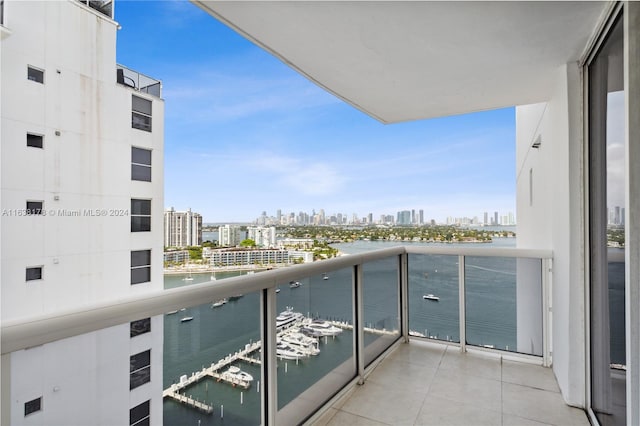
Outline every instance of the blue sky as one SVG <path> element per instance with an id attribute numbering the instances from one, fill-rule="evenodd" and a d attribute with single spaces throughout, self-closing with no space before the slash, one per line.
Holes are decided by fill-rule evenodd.
<path id="1" fill-rule="evenodd" d="M 205 222 L 252 221 L 264 211 L 271 216 L 279 209 L 284 213 L 325 209 L 327 215 L 336 213 L 365 215 L 396 214 L 398 210 L 425 209 L 425 219 L 443 221 L 448 216 L 482 216 L 484 211 L 515 212 L 515 113 L 513 108 L 407 123 L 383 125 L 322 90 L 273 57 L 186 1 L 119 1 L 115 7 L 115 18 L 123 28 L 118 32 L 117 59 L 119 63 L 163 81 L 163 96 L 165 103 L 165 206 L 183 210 L 189 208 L 202 214 Z"/>

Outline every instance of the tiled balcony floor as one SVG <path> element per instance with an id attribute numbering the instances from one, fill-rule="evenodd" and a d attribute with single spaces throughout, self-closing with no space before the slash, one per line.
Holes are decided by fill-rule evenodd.
<path id="1" fill-rule="evenodd" d="M 473 353 L 460 353 L 459 348 L 412 340 L 410 344 L 403 344 L 381 362 L 369 376 L 365 384 L 357 387 L 336 403 L 315 422 L 313 426 L 351 425 L 589 425 L 586 414 L 581 410 L 567 406 L 563 401 L 551 369 L 525 363 L 509 361 L 496 356 Z"/>

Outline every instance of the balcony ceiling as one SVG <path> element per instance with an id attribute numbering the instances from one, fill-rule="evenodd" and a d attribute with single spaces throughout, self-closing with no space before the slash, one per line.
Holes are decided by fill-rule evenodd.
<path id="1" fill-rule="evenodd" d="M 194 1 L 200 7 L 271 53 L 314 82 L 365 113 L 385 123 L 397 122 L 457 114 L 544 101 L 549 99 L 557 67 L 579 59 L 607 6 L 605 2 L 481 2 L 444 2 L 278 1 Z"/>

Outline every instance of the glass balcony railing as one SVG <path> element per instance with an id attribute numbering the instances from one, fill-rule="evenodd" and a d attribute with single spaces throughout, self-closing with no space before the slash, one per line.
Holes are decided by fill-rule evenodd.
<path id="1" fill-rule="evenodd" d="M 116 79 L 117 83 L 127 86 L 137 91 L 149 94 L 161 99 L 162 85 L 161 81 L 147 76 L 143 74 L 119 64 L 116 65 Z"/>
<path id="2" fill-rule="evenodd" d="M 343 389 L 363 381 L 379 359 L 399 342 L 422 337 L 469 349 L 510 351 L 512 357 L 538 355 L 541 364 L 549 365 L 548 307 L 550 256 L 548 252 L 512 249 L 465 249 L 396 247 L 368 253 L 213 281 L 186 285 L 101 306 L 87 306 L 74 312 L 2 324 L 3 377 L 7 366 L 11 373 L 3 384 L 3 420 L 16 425 L 28 417 L 44 425 L 72 419 L 81 423 L 154 425 L 160 416 L 166 424 L 218 425 L 297 424 L 310 418 Z M 79 410 L 77 393 L 89 395 Z"/>

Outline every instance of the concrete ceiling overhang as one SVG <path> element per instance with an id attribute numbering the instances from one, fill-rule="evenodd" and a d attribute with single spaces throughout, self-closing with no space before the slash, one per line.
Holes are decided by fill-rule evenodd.
<path id="1" fill-rule="evenodd" d="M 579 60 L 609 5 L 605 2 L 569 2 L 547 1 L 524 2 L 390 1 L 193 1 L 201 8 L 279 58 L 314 82 L 365 113 L 385 123 L 422 119 L 539 102 L 549 99 L 559 66 Z"/>

